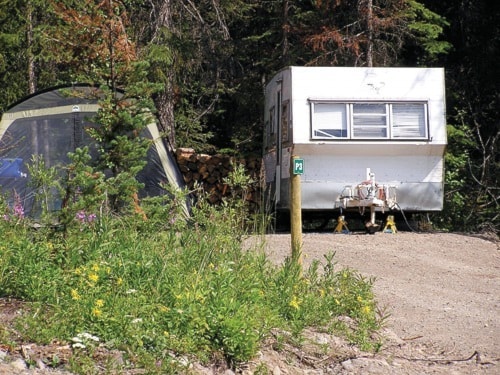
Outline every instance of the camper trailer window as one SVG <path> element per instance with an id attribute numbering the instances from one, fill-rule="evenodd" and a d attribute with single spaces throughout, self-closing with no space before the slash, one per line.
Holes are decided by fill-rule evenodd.
<path id="1" fill-rule="evenodd" d="M 313 127 L 312 132 L 313 138 L 344 138 L 348 137 L 346 104 L 342 103 L 312 103 L 312 109 Z"/>
<path id="2" fill-rule="evenodd" d="M 352 110 L 353 138 L 387 138 L 388 134 L 387 130 L 388 128 L 387 104 L 370 103 L 366 104 L 362 103 L 360 104 L 352 104 Z"/>
<path id="3" fill-rule="evenodd" d="M 275 134 L 276 132 L 275 111 L 274 105 L 270 110 L 269 113 L 270 128 L 270 132 L 271 134 Z"/>
<path id="4" fill-rule="evenodd" d="M 276 125 L 274 111 L 274 106 L 269 112 L 269 120 L 266 124 L 266 129 L 268 129 L 269 136 L 268 141 L 269 148 L 270 147 L 274 147 L 276 143 Z"/>
<path id="5" fill-rule="evenodd" d="M 289 100 L 285 100 L 282 105 L 281 116 L 281 139 L 282 143 L 286 143 L 290 140 L 289 137 L 289 112 L 288 108 Z"/>
<path id="6" fill-rule="evenodd" d="M 346 102 L 339 102 L 315 101 L 310 100 L 311 106 L 311 131 L 312 139 L 358 139 L 362 140 L 383 139 L 403 140 L 408 139 L 428 139 L 427 126 L 427 104 L 423 102 Z"/>
<path id="7" fill-rule="evenodd" d="M 421 103 L 394 103 L 392 106 L 392 134 L 393 138 L 422 138 L 426 137 L 425 114 L 425 106 Z"/>

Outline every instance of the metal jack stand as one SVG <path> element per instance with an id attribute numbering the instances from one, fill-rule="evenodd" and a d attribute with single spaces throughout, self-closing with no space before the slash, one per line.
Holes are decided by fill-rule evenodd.
<path id="1" fill-rule="evenodd" d="M 350 232 L 347 226 L 347 221 L 346 223 L 345 218 L 342 214 L 341 216 L 339 216 L 337 221 L 337 225 L 334 231 L 334 233 L 338 233 L 349 234 Z"/>
<path id="2" fill-rule="evenodd" d="M 384 228 L 384 233 L 397 233 L 397 229 L 394 220 L 394 216 L 392 215 L 388 215 L 386 220 L 386 224 Z"/>

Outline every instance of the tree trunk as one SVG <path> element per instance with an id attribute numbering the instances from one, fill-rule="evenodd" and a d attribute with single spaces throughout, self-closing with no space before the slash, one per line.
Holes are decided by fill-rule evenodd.
<path id="1" fill-rule="evenodd" d="M 158 117 L 160 125 L 160 129 L 165 133 L 172 147 L 176 148 L 175 132 L 174 123 L 174 107 L 173 78 L 173 74 L 169 72 L 169 76 L 167 79 L 164 90 L 157 96 L 156 101 L 156 108 L 158 112 Z"/>
<path id="2" fill-rule="evenodd" d="M 282 60 L 283 66 L 289 65 L 290 58 L 289 55 L 289 42 L 288 38 L 289 30 L 289 14 L 288 16 L 289 8 L 289 0 L 283 0 L 283 6 L 282 11 L 283 9 L 282 30 L 283 39 Z"/>
<path id="3" fill-rule="evenodd" d="M 173 148 L 176 148 L 174 106 L 175 100 L 175 76 L 173 68 L 168 68 L 165 70 L 164 89 L 156 98 L 155 103 L 158 115 L 160 129 L 164 132 Z M 159 41 L 159 43 L 167 43 L 161 35 L 162 29 L 166 29 L 170 32 L 173 32 L 172 9 L 172 0 L 162 0 L 157 2 L 157 6 L 152 9 L 158 9 L 158 11 L 153 17 L 153 31 L 152 42 Z"/>
<path id="4" fill-rule="evenodd" d="M 27 63 L 28 85 L 28 91 L 30 95 L 36 92 L 36 84 L 35 61 L 33 51 L 33 7 L 30 1 L 27 4 L 27 16 L 26 14 L 27 26 L 26 34 L 27 42 Z"/>
<path id="5" fill-rule="evenodd" d="M 367 21 L 367 29 L 368 37 L 366 55 L 366 62 L 368 67 L 373 67 L 373 40 L 374 36 L 373 15 L 373 0 L 368 0 L 367 3 L 367 15 L 366 13 Z"/>

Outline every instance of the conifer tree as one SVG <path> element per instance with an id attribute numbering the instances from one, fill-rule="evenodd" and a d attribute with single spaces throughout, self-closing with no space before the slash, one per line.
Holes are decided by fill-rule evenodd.
<path id="1" fill-rule="evenodd" d="M 65 57 L 57 62 L 66 65 L 78 80 L 101 86 L 98 92 L 100 107 L 97 115 L 93 120 L 98 126 L 87 130 L 96 143 L 98 156 L 95 162 L 97 170 L 108 173 L 107 185 L 110 209 L 117 211 L 129 209 L 141 185 L 135 178 L 145 165 L 149 141 L 142 137 L 142 132 L 153 120 L 154 106 L 152 96 L 161 86 L 148 82 L 147 76 L 149 64 L 138 59 L 135 45 L 130 39 L 127 32 L 128 16 L 126 7 L 120 1 L 110 0 L 98 2 L 87 0 L 78 7 L 70 7 L 62 3 L 54 3 L 54 10 L 61 22 L 50 37 L 59 41 L 54 51 L 60 51 Z"/>
<path id="2" fill-rule="evenodd" d="M 441 53 L 445 53 L 450 47 L 449 43 L 438 40 L 448 22 L 415 0 L 315 0 L 316 12 L 311 14 L 308 33 L 304 39 L 306 44 L 317 54 L 313 62 L 318 64 L 363 66 L 387 66 L 397 64 L 401 61 L 404 47 L 408 45 L 418 46 L 431 58 Z"/>

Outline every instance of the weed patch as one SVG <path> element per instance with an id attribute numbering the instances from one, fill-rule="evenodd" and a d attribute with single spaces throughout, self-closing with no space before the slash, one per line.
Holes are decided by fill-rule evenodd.
<path id="1" fill-rule="evenodd" d="M 173 373 L 190 361 L 206 362 L 219 356 L 231 367 L 254 357 L 262 343 L 275 328 L 289 332 L 299 340 L 302 330 L 311 326 L 340 329 L 350 339 L 367 350 L 377 346 L 370 338 L 379 325 L 370 282 L 351 270 L 335 270 L 333 253 L 303 272 L 293 259 L 289 259 L 280 267 L 273 266 L 259 250 L 242 250 L 241 242 L 246 230 L 240 219 L 235 224 L 235 217 L 241 217 L 242 206 L 231 203 L 217 208 L 204 204 L 202 200 L 194 209 L 191 220 L 160 218 L 164 212 L 178 212 L 176 206 L 156 206 L 153 201 L 144 207 L 153 209 L 152 222 L 145 222 L 141 217 L 129 216 L 98 215 L 82 222 L 82 215 L 76 215 L 73 222 L 62 231 L 49 227 L 31 230 L 27 219 L 1 222 L 3 236 L 0 242 L 0 296 L 19 298 L 32 303 L 32 308 L 18 320 L 18 328 L 24 339 L 40 343 L 58 341 L 68 343 L 72 349 L 71 369 L 81 373 L 92 373 L 92 361 L 100 350 L 119 351 L 123 357 L 119 367 L 144 367 L 151 373 Z M 338 324 L 339 317 L 349 317 L 352 324 Z M 2 341 L 10 340 L 4 332 L 0 337 Z"/>

